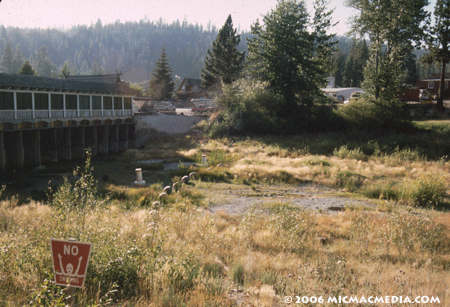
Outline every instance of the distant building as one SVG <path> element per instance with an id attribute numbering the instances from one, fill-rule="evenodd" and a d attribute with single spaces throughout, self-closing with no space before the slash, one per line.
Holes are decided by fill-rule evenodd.
<path id="1" fill-rule="evenodd" d="M 323 88 L 321 89 L 323 92 L 331 97 L 333 97 L 333 95 L 338 95 L 342 96 L 344 101 L 347 101 L 352 93 L 355 92 L 359 92 L 363 90 L 361 88 L 351 87 L 349 88 Z"/>
<path id="2" fill-rule="evenodd" d="M 176 94 L 179 100 L 189 100 L 206 96 L 207 94 L 206 89 L 204 89 L 201 85 L 201 80 L 199 79 L 184 78 L 177 91 L 176 90 Z"/>
<path id="3" fill-rule="evenodd" d="M 85 156 L 86 148 L 90 148 L 93 155 L 113 153 L 134 147 L 135 141 L 135 122 L 132 101 L 137 92 L 129 87 L 127 83 L 120 80 L 120 74 L 100 76 L 77 76 L 62 78 L 51 78 L 25 75 L 0 73 L 0 170 L 19 168 L 40 165 L 44 160 L 53 162 Z"/>
<path id="4" fill-rule="evenodd" d="M 417 88 L 420 89 L 425 89 L 429 92 L 432 97 L 437 97 L 439 92 L 440 86 L 440 73 L 436 74 L 433 74 L 427 77 L 423 78 L 417 82 Z M 448 99 L 450 98 L 450 94 L 448 90 L 450 81 L 450 75 L 448 72 L 445 77 L 445 86 L 444 99 Z"/>

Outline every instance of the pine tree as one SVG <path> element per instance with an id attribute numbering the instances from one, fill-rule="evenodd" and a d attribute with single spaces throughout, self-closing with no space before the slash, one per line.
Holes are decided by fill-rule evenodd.
<path id="1" fill-rule="evenodd" d="M 13 54 L 14 52 L 12 47 L 10 43 L 8 42 L 6 45 L 4 50 L 2 56 L 0 63 L 0 69 L 5 72 L 8 73 L 14 73 L 13 68 L 14 55 Z"/>
<path id="2" fill-rule="evenodd" d="M 37 53 L 36 60 L 36 70 L 40 76 L 45 76 L 50 77 L 53 73 L 54 75 L 55 66 L 51 60 L 50 60 L 48 52 L 46 47 L 45 46 L 41 46 Z"/>
<path id="3" fill-rule="evenodd" d="M 62 77 L 77 75 L 76 70 L 77 70 L 72 64 L 70 61 L 66 61 L 63 65 L 60 71 L 59 76 Z"/>
<path id="4" fill-rule="evenodd" d="M 343 77 L 344 81 L 344 86 L 349 87 L 360 87 L 364 79 L 364 68 L 366 64 L 369 57 L 368 48 L 365 40 L 363 40 L 358 42 L 354 41 L 349 52 L 345 65 Z"/>
<path id="5" fill-rule="evenodd" d="M 262 26 L 258 20 L 252 27 L 253 38 L 248 42 L 249 54 L 248 58 L 250 73 L 259 80 L 269 82 L 272 89 L 283 98 L 284 105 L 280 106 L 279 110 L 274 110 L 278 117 L 298 122 L 308 118 L 315 100 L 324 94 L 319 90 L 326 82 L 325 76 L 329 70 L 331 56 L 334 51 L 333 35 L 326 34 L 331 25 L 330 12 L 325 12 L 325 2 L 321 0 L 315 2 L 316 12 L 313 19 L 312 28 L 309 19 L 309 15 L 304 1 L 290 0 L 279 0 L 275 9 L 274 9 L 264 17 Z"/>
<path id="6" fill-rule="evenodd" d="M 238 46 L 240 42 L 240 35 L 236 35 L 236 29 L 234 29 L 231 15 L 229 15 L 224 25 L 220 30 L 217 37 L 212 46 L 212 50 L 208 49 L 204 67 L 201 72 L 202 86 L 208 88 L 218 84 L 222 81 L 226 84 L 230 84 L 237 79 L 242 70 L 245 57 L 245 52 L 238 51 Z"/>
<path id="7" fill-rule="evenodd" d="M 18 45 L 17 46 L 13 61 L 13 73 L 18 73 L 25 62 L 26 60 L 25 56 Z"/>
<path id="8" fill-rule="evenodd" d="M 23 65 L 19 72 L 19 74 L 26 75 L 33 75 L 33 76 L 37 75 L 37 73 L 35 69 L 33 69 L 33 68 L 29 62 L 30 61 L 26 61 Z"/>
<path id="9" fill-rule="evenodd" d="M 156 64 L 156 68 L 152 71 L 152 78 L 149 84 L 149 95 L 157 100 L 171 99 L 175 86 L 171 75 L 172 71 L 168 63 L 168 58 L 166 52 L 164 48 L 162 48 L 161 55 Z"/>

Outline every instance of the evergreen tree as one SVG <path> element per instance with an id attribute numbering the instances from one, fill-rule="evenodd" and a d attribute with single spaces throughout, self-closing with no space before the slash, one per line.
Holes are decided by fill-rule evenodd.
<path id="1" fill-rule="evenodd" d="M 351 51 L 346 60 L 343 75 L 343 85 L 346 87 L 354 87 L 355 73 L 355 60 L 352 52 Z"/>
<path id="2" fill-rule="evenodd" d="M 26 75 L 33 75 L 33 76 L 37 75 L 37 73 L 35 69 L 33 69 L 33 68 L 29 62 L 30 61 L 26 61 L 23 65 L 19 72 L 19 74 Z"/>
<path id="3" fill-rule="evenodd" d="M 352 20 L 352 29 L 353 33 L 363 36 L 368 35 L 371 43 L 369 51 L 370 55 L 369 59 L 364 71 L 364 78 L 363 89 L 377 100 L 380 98 L 385 102 L 394 102 L 403 82 L 404 64 L 405 56 L 411 48 L 414 41 L 419 41 L 423 35 L 423 31 L 421 25 L 427 15 L 424 7 L 428 4 L 428 0 L 380 0 L 376 1 L 358 0 L 348 0 L 348 5 L 356 10 L 357 14 Z"/>
<path id="4" fill-rule="evenodd" d="M 345 65 L 346 63 L 346 54 L 345 54 L 340 50 L 338 50 L 338 51 L 334 53 L 332 60 L 333 64 L 332 66 L 334 70 L 332 74 L 335 78 L 335 85 L 338 87 L 343 87 L 344 81 L 343 83 Z"/>
<path id="5" fill-rule="evenodd" d="M 253 37 L 248 41 L 249 54 L 248 58 L 250 72 L 256 79 L 269 82 L 271 88 L 283 98 L 283 103 L 278 110 L 273 110 L 278 116 L 291 122 L 297 122 L 297 127 L 302 123 L 302 119 L 308 118 L 314 102 L 319 97 L 324 97 L 319 88 L 326 84 L 326 76 L 330 66 L 329 61 L 334 50 L 332 41 L 333 35 L 328 35 L 327 31 L 331 25 L 330 12 L 325 12 L 325 2 L 320 0 L 315 2 L 316 12 L 313 19 L 312 28 L 309 19 L 309 15 L 304 1 L 290 0 L 279 0 L 276 8 L 263 17 L 263 26 L 257 21 L 252 27 Z"/>
<path id="6" fill-rule="evenodd" d="M 218 35 L 212 46 L 212 50 L 208 49 L 207 54 L 208 54 L 205 60 L 205 68 L 201 71 L 202 86 L 209 88 L 217 84 L 222 81 L 226 84 L 230 84 L 235 80 L 236 80 L 242 70 L 245 57 L 245 52 L 239 52 L 237 48 L 240 42 L 240 35 L 236 35 L 236 29 L 233 28 L 232 17 L 229 15 L 223 27 L 219 31 Z"/>
<path id="7" fill-rule="evenodd" d="M 0 69 L 3 71 L 7 73 L 16 73 L 13 69 L 14 57 L 14 52 L 12 47 L 9 41 L 6 45 L 4 50 L 2 56 L 0 63 Z"/>
<path id="8" fill-rule="evenodd" d="M 413 87 L 417 85 L 417 82 L 420 78 L 417 62 L 417 57 L 410 51 L 405 60 L 405 69 L 406 71 L 405 84 Z"/>
<path id="9" fill-rule="evenodd" d="M 18 45 L 17 46 L 13 61 L 13 73 L 18 73 L 25 62 L 26 60 L 25 56 Z"/>
<path id="10" fill-rule="evenodd" d="M 45 46 L 41 46 L 38 51 L 36 57 L 36 69 L 37 73 L 41 76 L 45 76 L 49 77 L 53 75 L 54 74 L 55 66 L 51 60 L 50 60 L 48 52 L 46 47 Z"/>
<path id="11" fill-rule="evenodd" d="M 435 19 L 434 25 L 428 25 L 428 29 L 426 38 L 427 46 L 429 53 L 422 58 L 422 62 L 429 64 L 436 62 L 440 63 L 441 70 L 439 95 L 436 107 L 441 110 L 443 110 L 443 100 L 445 88 L 445 79 L 446 67 L 450 60 L 450 0 L 437 0 L 434 13 Z"/>
<path id="12" fill-rule="evenodd" d="M 343 75 L 344 86 L 349 87 L 360 87 L 364 79 L 364 68 L 366 64 L 369 57 L 368 52 L 368 48 L 365 40 L 363 40 L 358 42 L 354 40 L 348 55 L 345 66 Z"/>
<path id="13" fill-rule="evenodd" d="M 77 75 L 77 70 L 72 64 L 70 61 L 66 61 L 62 67 L 59 74 L 57 74 L 61 77 Z"/>
<path id="14" fill-rule="evenodd" d="M 156 68 L 152 71 L 152 78 L 149 84 L 149 95 L 157 100 L 171 99 L 175 86 L 171 75 L 172 71 L 168 63 L 168 58 L 166 52 L 164 48 L 162 48 L 161 55 L 156 64 Z"/>
<path id="15" fill-rule="evenodd" d="M 105 70 L 96 62 L 94 62 L 91 66 L 90 70 L 90 74 L 93 75 L 100 75 L 105 74 Z"/>

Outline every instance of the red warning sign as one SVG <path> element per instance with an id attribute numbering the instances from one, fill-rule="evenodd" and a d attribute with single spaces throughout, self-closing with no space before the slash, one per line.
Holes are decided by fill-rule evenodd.
<path id="1" fill-rule="evenodd" d="M 55 285 L 83 288 L 92 245 L 93 244 L 85 242 L 71 241 L 52 239 L 50 240 L 53 268 L 55 275 Z"/>

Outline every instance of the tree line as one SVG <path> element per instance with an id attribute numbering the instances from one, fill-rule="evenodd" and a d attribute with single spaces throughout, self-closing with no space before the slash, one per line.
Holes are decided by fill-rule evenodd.
<path id="1" fill-rule="evenodd" d="M 76 26 L 66 31 L 55 29 L 24 29 L 0 26 L 0 72 L 18 73 L 27 60 L 26 71 L 31 73 L 33 68 L 37 75 L 57 77 L 55 76 L 67 74 L 95 74 L 123 72 L 123 78 L 134 83 L 139 83 L 149 79 L 162 49 L 165 48 L 172 69 L 175 83 L 185 77 L 199 79 L 206 60 L 207 54 L 219 32 L 214 26 L 205 28 L 201 26 L 178 21 L 168 24 L 161 21 L 155 22 L 146 21 L 108 24 L 104 26 L 100 20 L 91 26 Z M 333 68 L 328 75 L 336 77 L 336 85 L 343 87 L 352 86 L 359 86 L 364 79 L 361 68 L 367 59 L 367 44 L 360 40 L 336 36 L 337 49 L 333 56 Z M 412 75 L 411 85 L 420 78 L 440 71 L 435 65 L 423 65 L 418 60 L 424 51 L 415 51 L 411 67 L 415 67 L 416 75 Z M 238 49 L 242 52 L 248 52 L 247 41 L 253 34 L 242 31 Z"/>
<path id="2" fill-rule="evenodd" d="M 281 99 L 278 109 L 280 117 L 303 119 L 313 116 L 311 111 L 320 95 L 319 89 L 327 76 L 336 76 L 337 86 L 361 86 L 376 102 L 395 113 L 400 105 L 394 101 L 401 87 L 408 83 L 413 85 L 420 75 L 414 50 L 425 41 L 428 52 L 421 62 L 433 65 L 440 62 L 443 77 L 448 60 L 448 51 L 442 49 L 448 43 L 448 8 L 450 0 L 438 0 L 434 14 L 436 19 L 434 25 L 425 9 L 429 0 L 400 1 L 382 0 L 374 2 L 359 0 L 349 0 L 346 4 L 359 12 L 352 20 L 352 34 L 359 39 L 346 46 L 333 34 L 329 34 L 332 27 L 331 12 L 327 8 L 324 0 L 315 0 L 315 13 L 307 13 L 305 2 L 301 0 L 279 0 L 277 7 L 264 16 L 262 23 L 258 19 L 253 25 L 250 33 L 237 34 L 230 16 L 220 31 L 210 27 L 205 30 L 201 26 L 175 22 L 170 25 L 161 22 L 117 23 L 104 26 L 100 21 L 90 26 L 78 26 L 66 32 L 54 30 L 22 30 L 0 27 L 0 37 L 5 46 L 0 64 L 3 70 L 17 69 L 19 64 L 27 55 L 21 44 L 28 42 L 27 48 L 39 39 L 40 47 L 30 57 L 35 69 L 31 72 L 46 76 L 86 73 L 94 74 L 113 69 L 122 71 L 126 80 L 132 81 L 152 78 L 149 85 L 161 87 L 158 78 L 167 78 L 173 74 L 176 78 L 201 76 L 203 85 L 209 88 L 214 84 L 219 91 L 240 78 L 264 83 L 271 93 Z M 18 42 L 14 55 L 11 41 L 14 37 Z M 155 59 L 161 49 L 161 58 Z"/>
<path id="3" fill-rule="evenodd" d="M 154 22 L 146 21 L 108 24 L 104 26 L 100 20 L 91 26 L 76 26 L 66 31 L 55 29 L 24 29 L 0 26 L 0 50 L 1 54 L 0 71 L 16 74 L 27 60 L 36 71 L 38 75 L 55 77 L 64 73 L 78 74 L 92 74 L 122 72 L 125 80 L 135 83 L 150 79 L 153 69 L 163 47 L 166 51 L 174 73 L 174 78 L 199 78 L 207 50 L 217 35 L 217 29 L 213 26 L 205 28 L 201 26 L 178 21 L 168 24 L 161 21 Z M 245 42 L 239 48 L 246 49 Z"/>

